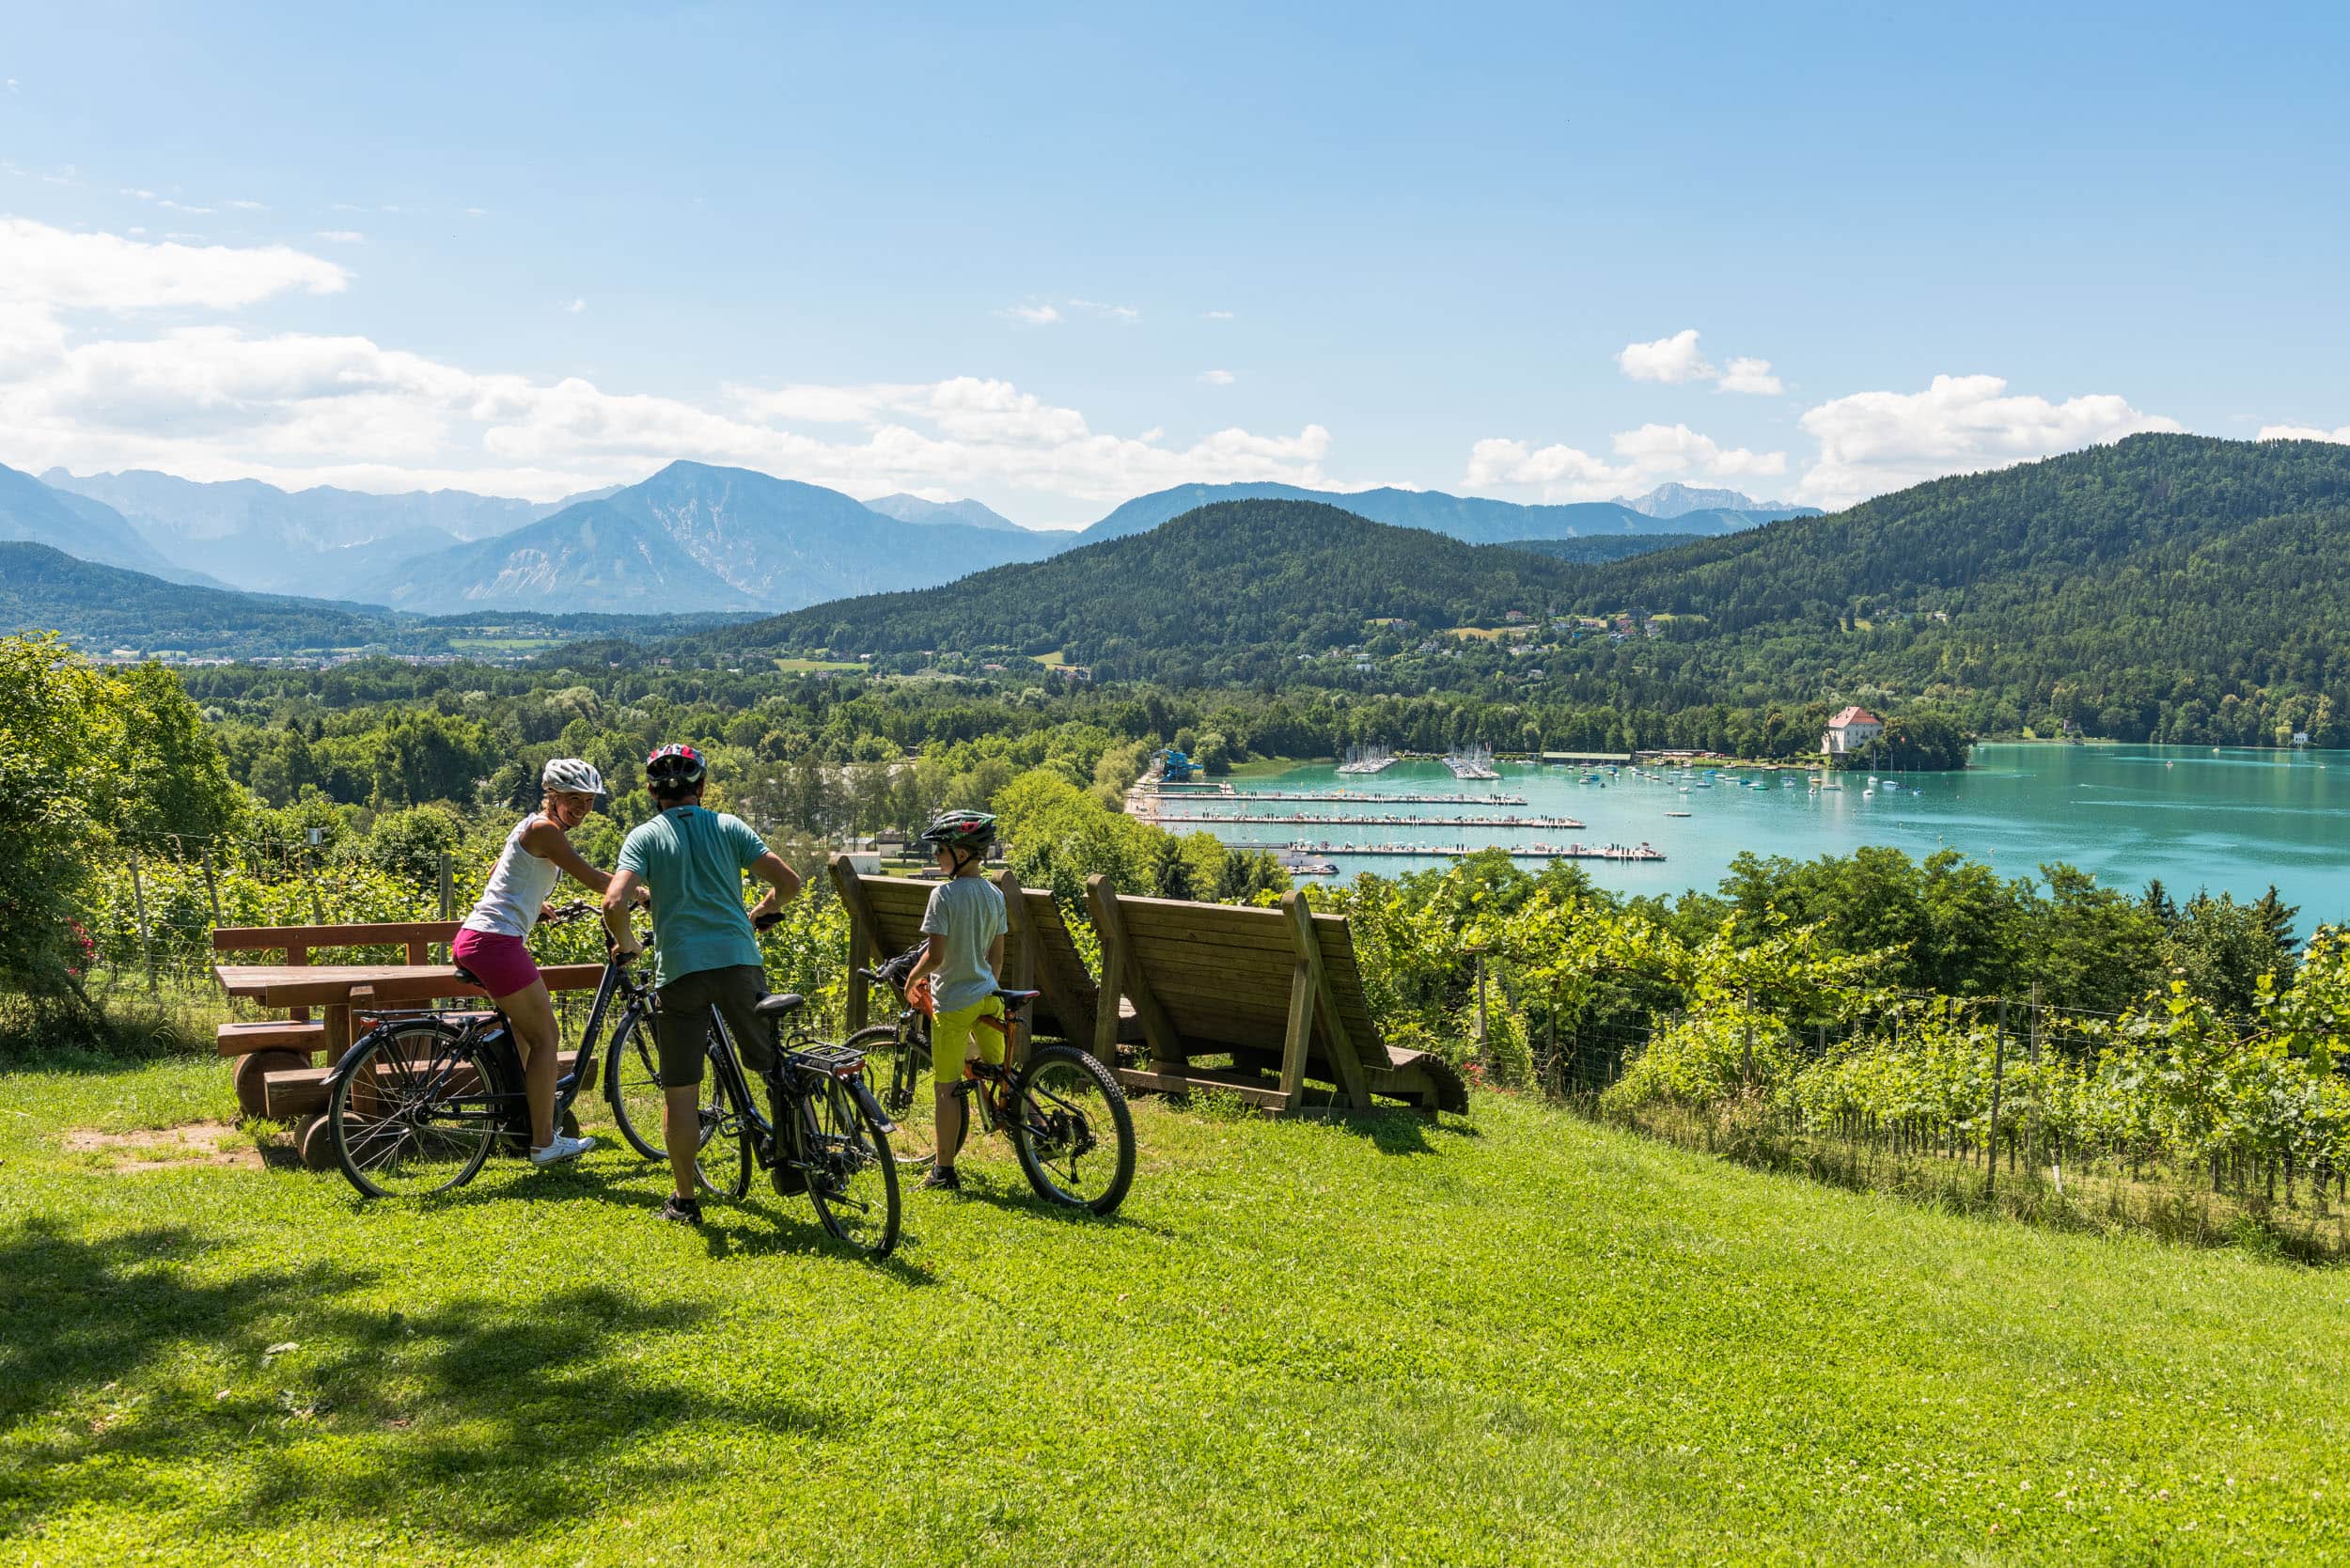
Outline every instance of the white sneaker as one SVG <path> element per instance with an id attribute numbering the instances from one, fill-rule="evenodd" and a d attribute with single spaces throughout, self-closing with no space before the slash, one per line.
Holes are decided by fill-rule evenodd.
<path id="1" fill-rule="evenodd" d="M 549 1146 L 532 1150 L 529 1158 L 534 1166 L 544 1167 L 564 1163 L 576 1158 L 596 1147 L 598 1140 L 592 1137 L 571 1137 L 557 1133 Z"/>

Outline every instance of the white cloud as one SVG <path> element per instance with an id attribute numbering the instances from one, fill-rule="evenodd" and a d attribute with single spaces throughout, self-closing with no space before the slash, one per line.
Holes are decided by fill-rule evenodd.
<path id="1" fill-rule="evenodd" d="M 118 323 L 150 308 L 236 310 L 286 291 L 337 292 L 351 280 L 342 267 L 283 246 L 199 249 L 61 231 L 22 220 L 0 220 L 0 429 L 8 431 L 8 463 L 77 468 L 155 467 L 198 478 L 250 477 L 293 487 L 325 482 L 375 490 L 450 486 L 548 498 L 599 484 L 632 481 L 678 457 L 749 466 L 866 494 L 913 489 L 964 494 L 993 486 L 1105 502 L 1186 481 L 1275 480 L 1323 488 L 1331 434 L 1314 423 L 1284 435 L 1228 428 L 1176 445 L 1156 429 L 1134 437 L 1095 431 L 1083 415 L 1000 379 L 963 376 L 930 383 L 728 389 L 704 401 L 610 391 L 577 377 L 550 382 L 466 368 L 349 335 L 257 334 L 232 321 L 133 332 Z"/>
<path id="2" fill-rule="evenodd" d="M 587 308 L 587 304 L 584 297 L 575 297 L 562 306 L 565 313 L 576 315 L 584 313 Z"/>
<path id="3" fill-rule="evenodd" d="M 1717 384 L 1718 389 L 1725 392 L 1778 396 L 1784 390 L 1780 379 L 1772 372 L 1769 360 L 1750 357 L 1732 357 Z"/>
<path id="4" fill-rule="evenodd" d="M 350 244 L 364 243 L 367 236 L 361 231 L 346 229 L 318 230 L 314 237 L 321 241 L 334 243 Z"/>
<path id="5" fill-rule="evenodd" d="M 1000 316 L 1032 325 L 1044 325 L 1056 323 L 1063 320 L 1058 308 L 1048 304 L 1009 306 L 995 313 Z"/>
<path id="6" fill-rule="evenodd" d="M 1695 329 L 1687 329 L 1652 342 L 1628 344 L 1615 356 L 1620 368 L 1628 379 L 1679 384 L 1696 381 L 1713 381 L 1721 392 L 1778 396 L 1784 388 L 1766 359 L 1742 356 L 1730 359 L 1727 370 L 1719 369 L 1705 358 L 1699 348 L 1700 333 Z"/>
<path id="7" fill-rule="evenodd" d="M 2275 425 L 2262 427 L 2258 431 L 2255 439 L 2262 441 L 2283 440 L 2316 441 L 2350 444 L 2350 425 L 2345 425 L 2329 431 L 2322 429 L 2305 426 Z"/>
<path id="8" fill-rule="evenodd" d="M 488 209 L 477 206 L 472 206 L 463 210 L 465 215 L 473 217 L 479 217 L 488 215 Z"/>
<path id="9" fill-rule="evenodd" d="M 5 82 L 5 89 L 10 93 L 17 93 L 20 89 L 20 82 L 14 78 L 8 78 Z"/>
<path id="10" fill-rule="evenodd" d="M 1067 302 L 1073 307 L 1102 318 L 1127 322 L 1138 321 L 1140 313 L 1136 307 L 1074 298 Z"/>
<path id="11" fill-rule="evenodd" d="M 1200 313 L 1201 319 L 1211 321 L 1224 321 L 1234 320 L 1234 313 L 1229 310 L 1208 310 Z"/>
<path id="12" fill-rule="evenodd" d="M 247 199 L 230 199 L 224 204 L 231 210 L 248 212 L 265 212 L 269 210 L 262 202 Z"/>
<path id="13" fill-rule="evenodd" d="M 120 195 L 141 200 L 151 201 L 156 200 L 156 195 L 151 191 L 139 188 L 121 188 Z"/>
<path id="14" fill-rule="evenodd" d="M 217 210 L 212 207 L 183 204 L 168 197 L 157 197 L 154 204 L 167 210 L 192 215 L 215 215 Z"/>
<path id="15" fill-rule="evenodd" d="M 1228 386 L 1234 384 L 1236 377 L 1233 372 L 1224 369 L 1209 369 L 1201 371 L 1198 378 L 1202 384 L 1213 386 Z"/>
<path id="16" fill-rule="evenodd" d="M 2041 397 L 2009 395 L 2004 379 L 1991 375 L 1939 376 L 1921 393 L 1863 392 L 1830 400 L 1804 413 L 1799 425 L 1820 442 L 1820 456 L 1797 487 L 1798 499 L 1829 506 L 1842 505 L 1947 475 L 1998 468 L 2150 431 L 2181 431 L 2178 421 L 2138 411 L 2117 394 L 2085 395 L 2056 404 Z"/>
<path id="17" fill-rule="evenodd" d="M 1726 447 L 1684 425 L 1651 424 L 1611 436 L 1612 463 L 1563 444 L 1539 447 L 1514 439 L 1490 438 L 1475 443 L 1464 482 L 1472 489 L 1507 485 L 1537 487 L 1545 502 L 1607 499 L 1631 488 L 1645 488 L 1669 478 L 1692 482 L 1719 483 L 1785 473 L 1786 454 Z"/>
<path id="18" fill-rule="evenodd" d="M 171 307 L 237 309 L 281 292 L 298 290 L 319 294 L 340 292 L 352 275 L 338 265 L 280 244 L 244 248 L 142 243 L 103 233 L 76 233 L 21 218 L 0 217 L 0 301 L 15 301 L 58 310 L 103 310 L 118 312 Z"/>
<path id="19" fill-rule="evenodd" d="M 1698 350 L 1699 332 L 1695 329 L 1687 329 L 1652 342 L 1627 344 L 1616 357 L 1622 373 L 1632 379 L 1679 384 L 1696 379 L 1714 379 L 1718 373 Z"/>

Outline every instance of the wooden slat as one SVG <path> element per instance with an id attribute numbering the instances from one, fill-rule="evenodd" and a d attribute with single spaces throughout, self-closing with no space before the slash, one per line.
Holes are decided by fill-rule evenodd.
<path id="1" fill-rule="evenodd" d="M 831 875 L 851 921 L 846 1027 L 851 1033 L 867 1026 L 870 1012 L 870 983 L 860 971 L 875 963 L 871 911 L 861 881 L 849 855 L 837 854 L 830 862 Z"/>
<path id="2" fill-rule="evenodd" d="M 216 970 L 229 995 L 258 997 L 273 1007 L 344 1002 L 355 987 L 372 986 L 378 1003 L 401 1003 L 447 997 L 480 996 L 486 993 L 457 979 L 453 965 L 318 965 L 274 972 L 268 967 L 220 965 Z M 551 990 L 591 990 L 601 983 L 603 965 L 593 964 L 545 966 L 539 971 Z"/>
<path id="3" fill-rule="evenodd" d="M 1147 915 L 1128 922 L 1128 928 L 1140 941 L 1191 944 L 1205 948 L 1289 952 L 1292 942 L 1277 910 L 1239 910 L 1212 905 L 1169 905 L 1163 902 Z M 1186 914 L 1185 910 L 1197 910 L 1197 917 Z"/>
<path id="4" fill-rule="evenodd" d="M 1112 1016 L 1110 1002 L 1121 994 L 1132 1000 L 1154 1060 L 1174 1061 L 1182 1059 L 1178 1039 L 1136 958 L 1132 941 L 1124 930 L 1120 914 L 1121 898 L 1098 872 L 1087 879 L 1088 901 L 1104 948 L 1103 998 L 1097 1006 L 1097 1019 Z M 1107 1027 L 1097 1022 L 1097 1058 L 1115 1061 L 1115 1040 L 1102 1041 Z"/>
<path id="5" fill-rule="evenodd" d="M 224 1024 L 216 1027 L 216 1052 L 223 1057 L 239 1057 L 264 1050 L 289 1049 L 308 1053 L 322 1048 L 324 1027 L 322 1023 L 272 1020 Z"/>
<path id="6" fill-rule="evenodd" d="M 307 949 L 369 946 L 406 946 L 412 943 L 445 943 L 452 941 L 462 923 L 456 921 L 398 922 L 214 929 L 212 941 L 216 951 L 284 950 L 294 946 Z"/>
<path id="7" fill-rule="evenodd" d="M 1053 898 L 1047 890 L 1023 890 L 1022 899 L 1038 949 L 1041 980 L 1048 980 L 1045 1011 L 1059 1025 L 1065 1037 L 1089 1045 L 1097 1030 L 1098 989 Z"/>
<path id="8" fill-rule="evenodd" d="M 1293 889 L 1282 897 L 1283 912 L 1292 923 L 1301 964 L 1309 974 L 1317 1019 L 1340 1085 L 1350 1104 L 1359 1109 L 1370 1109 L 1371 1100 L 1363 1069 L 1324 973 L 1323 946 L 1301 893 Z"/>
<path id="9" fill-rule="evenodd" d="M 1180 1094 L 1211 1089 L 1220 1090 L 1263 1108 L 1278 1113 L 1288 1110 L 1291 1097 L 1278 1090 L 1266 1086 L 1261 1077 L 1177 1070 L 1120 1068 L 1116 1070 L 1116 1075 L 1123 1088 L 1154 1092 Z"/>

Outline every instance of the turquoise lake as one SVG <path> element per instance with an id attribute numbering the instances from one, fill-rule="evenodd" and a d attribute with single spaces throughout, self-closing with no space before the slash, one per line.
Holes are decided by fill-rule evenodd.
<path id="1" fill-rule="evenodd" d="M 1220 839 L 1267 844 L 1327 841 L 1341 875 L 1443 864 L 1444 857 L 1348 855 L 1336 845 L 1379 843 L 1498 845 L 1647 843 L 1668 856 L 1662 863 L 1579 862 L 1600 885 L 1643 894 L 1715 887 L 1733 857 L 1745 850 L 1802 859 L 1884 843 L 1920 856 L 1947 847 L 1988 862 L 2008 875 L 2034 874 L 2043 862 L 2065 861 L 2133 892 L 2156 877 L 2180 900 L 2203 887 L 2255 899 L 2272 883 L 2301 910 L 2301 929 L 2350 917 L 2350 752 L 2284 752 L 2154 746 L 1982 745 L 1964 773 L 1884 776 L 1899 787 L 1869 793 L 1868 774 L 1829 775 L 1842 789 L 1810 792 L 1806 773 L 1717 767 L 1710 788 L 1698 784 L 1703 770 L 1666 769 L 1669 782 L 1636 776 L 1630 768 L 1586 782 L 1584 768 L 1498 763 L 1499 782 L 1460 783 L 1439 762 L 1402 761 L 1375 777 L 1340 780 L 1326 762 L 1232 781 L 1245 799 L 1185 808 L 1224 818 L 1262 791 L 1350 789 L 1359 802 L 1260 802 L 1249 809 L 1318 818 L 1366 810 L 1411 819 L 1411 825 L 1211 825 Z M 1441 827 L 1441 818 L 1471 814 L 1570 816 L 1586 827 Z M 1524 807 L 1373 803 L 1408 792 L 1525 795 Z"/>

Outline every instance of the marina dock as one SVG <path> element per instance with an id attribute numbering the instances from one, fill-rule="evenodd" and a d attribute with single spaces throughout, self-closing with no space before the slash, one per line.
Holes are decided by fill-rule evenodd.
<path id="1" fill-rule="evenodd" d="M 1161 825 L 1176 824 L 1198 825 L 1386 825 L 1389 826 L 1582 829 L 1589 824 L 1567 816 L 1469 816 L 1431 818 L 1391 813 L 1201 815 L 1161 812 L 1145 814 L 1144 819 Z"/>
<path id="2" fill-rule="evenodd" d="M 1278 843 L 1219 839 L 1224 848 L 1268 853 L 1288 857 L 1371 856 L 1430 858 L 1461 857 L 1488 849 L 1501 849 L 1515 860 L 1545 861 L 1561 859 L 1632 862 L 1664 862 L 1665 855 L 1645 842 L 1637 845 L 1537 844 L 1522 847 L 1496 845 L 1386 843 L 1346 844 L 1327 841 Z"/>

